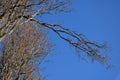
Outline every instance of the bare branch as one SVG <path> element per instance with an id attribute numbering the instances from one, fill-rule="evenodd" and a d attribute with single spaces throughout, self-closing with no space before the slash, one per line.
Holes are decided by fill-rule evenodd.
<path id="1" fill-rule="evenodd" d="M 49 29 L 50 29 L 56 33 L 59 37 L 67 42 L 71 45 L 78 50 L 85 52 L 90 59 L 99 61 L 100 63 L 105 64 L 107 63 L 108 59 L 109 58 L 101 54 L 102 53 L 102 49 L 103 51 L 106 47 L 106 45 L 104 42 L 103 44 L 99 44 L 96 42 L 91 41 L 87 39 L 84 35 L 80 33 L 76 33 L 76 32 L 63 27 L 64 26 L 62 26 L 58 24 L 49 24 L 42 22 L 41 21 L 36 19 L 32 19 L 32 21 L 34 21 L 40 25 L 41 26 L 43 26 Z"/>

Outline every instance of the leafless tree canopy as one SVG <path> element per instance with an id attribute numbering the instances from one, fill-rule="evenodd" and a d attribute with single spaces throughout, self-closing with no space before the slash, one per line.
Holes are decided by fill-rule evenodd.
<path id="1" fill-rule="evenodd" d="M 77 51 L 81 51 L 85 53 L 91 60 L 95 60 L 103 64 L 107 64 L 108 58 L 100 53 L 104 50 L 106 46 L 105 44 L 99 44 L 86 38 L 83 34 L 79 33 L 76 32 L 68 29 L 59 24 L 54 24 L 48 23 L 41 21 L 41 17 L 45 14 L 52 14 L 60 12 L 68 12 L 69 10 L 68 6 L 70 3 L 70 1 L 68 0 L 0 0 L 0 41 L 7 38 L 10 40 L 6 40 L 5 49 L 4 56 L 2 60 L 12 63 L 12 65 L 10 68 L 14 65 L 14 67 L 15 65 L 17 70 L 12 70 L 8 73 L 5 74 L 6 77 L 12 79 L 12 77 L 8 77 L 15 71 L 17 71 L 16 74 L 12 74 L 15 75 L 17 75 L 15 78 L 20 78 L 20 75 L 17 74 L 21 74 L 21 68 L 25 66 L 25 65 L 29 65 L 31 71 L 31 62 L 33 61 L 29 61 L 29 57 L 35 59 L 37 53 L 44 53 L 43 55 L 39 54 L 39 58 L 44 57 L 42 56 L 46 55 L 44 51 L 46 51 L 47 47 L 47 39 L 44 39 L 42 42 L 41 37 L 43 37 L 46 35 L 40 35 L 34 27 L 37 26 L 41 29 L 42 31 L 41 26 L 53 31 L 54 32 L 62 39 L 64 40 L 74 47 Z M 2 70 L 1 74 L 2 76 L 3 71 L 7 71 L 11 70 L 7 68 L 7 69 Z M 25 77 L 26 79 L 26 75 L 24 73 L 25 69 L 22 73 Z M 28 28 L 27 28 L 24 26 L 33 26 Z M 39 44 L 37 43 L 41 43 L 42 44 L 42 48 Z M 78 56 L 82 54 L 78 52 Z M 20 65 L 18 69 L 16 65 Z M 36 38 L 40 36 L 40 39 Z M 15 56 L 21 56 L 16 58 Z M 6 64 L 5 67 L 9 65 L 7 64 Z M 7 36 L 8 36 L 10 37 L 8 38 Z M 16 60 L 16 62 L 13 61 Z M 4 75 L 3 78 L 5 78 Z M 27 52 L 27 56 L 26 54 Z M 34 58 L 33 56 L 34 54 Z M 19 61 L 18 59 L 19 57 Z"/>
<path id="2" fill-rule="evenodd" d="M 41 16 L 44 14 L 49 14 L 57 12 L 65 12 L 68 10 L 66 9 L 65 8 L 66 4 L 68 4 L 68 1 L 64 2 L 66 1 L 52 0 L 0 0 L 0 39 L 2 39 L 7 35 L 12 33 L 15 28 L 19 25 L 23 25 L 22 24 L 30 21 L 38 15 Z"/>
<path id="3" fill-rule="evenodd" d="M 42 28 L 41 28 L 39 32 L 34 25 L 26 23 L 26 24 L 23 25 L 18 27 L 11 35 L 12 36 L 7 37 L 7 38 L 4 43 L 4 49 L 3 56 L 0 57 L 1 62 L 0 65 L 0 79 L 5 80 L 33 80 L 38 80 L 38 77 L 42 77 L 40 75 L 41 75 L 39 71 L 39 65 L 45 56 L 47 56 L 50 47 L 49 46 L 48 40 L 46 34 Z M 35 75 L 39 73 L 39 75 L 40 76 L 37 76 Z"/>

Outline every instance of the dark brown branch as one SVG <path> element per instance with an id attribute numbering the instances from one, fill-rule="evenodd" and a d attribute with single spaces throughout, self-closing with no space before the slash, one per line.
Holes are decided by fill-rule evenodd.
<path id="1" fill-rule="evenodd" d="M 100 63 L 105 64 L 107 63 L 108 57 L 105 56 L 100 53 L 102 53 L 102 49 L 103 51 L 106 47 L 106 44 L 105 43 L 101 44 L 99 44 L 95 42 L 88 40 L 84 35 L 80 33 L 80 34 L 75 32 L 75 31 L 70 30 L 61 26 L 62 25 L 56 24 L 48 24 L 40 21 L 36 19 L 32 19 L 32 21 L 34 21 L 40 25 L 41 26 L 43 26 L 55 32 L 59 37 L 67 42 L 71 45 L 78 50 L 85 52 L 87 56 L 89 56 L 90 59 L 99 61 Z"/>

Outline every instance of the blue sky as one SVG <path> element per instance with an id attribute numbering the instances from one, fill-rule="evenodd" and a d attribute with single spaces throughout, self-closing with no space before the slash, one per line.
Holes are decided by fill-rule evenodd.
<path id="1" fill-rule="evenodd" d="M 71 13 L 52 15 L 47 16 L 43 19 L 51 23 L 60 23 L 64 25 L 66 27 L 81 33 L 85 34 L 88 38 L 88 39 L 93 40 L 98 42 L 102 42 L 107 41 L 109 44 L 109 50 L 107 53 L 111 58 L 111 62 L 114 66 L 111 70 L 107 70 L 104 65 L 102 65 L 97 62 L 91 63 L 90 61 L 86 62 L 82 60 L 77 58 L 75 51 L 64 41 L 59 38 L 58 37 L 54 32 L 49 32 L 50 36 L 49 36 L 51 41 L 56 44 L 51 53 L 46 59 L 51 61 L 47 63 L 43 63 L 42 66 L 44 74 L 47 76 L 48 80 L 120 80 L 120 53 L 119 55 L 120 49 L 120 36 L 119 38 L 120 32 L 120 0 L 72 0 L 72 4 L 71 6 L 73 10 Z"/>

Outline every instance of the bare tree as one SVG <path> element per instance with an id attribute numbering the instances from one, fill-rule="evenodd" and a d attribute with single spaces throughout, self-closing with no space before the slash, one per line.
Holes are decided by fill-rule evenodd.
<path id="1" fill-rule="evenodd" d="M 70 9 L 66 6 L 71 2 L 68 0 L 35 0 L 1 0 L 0 4 L 0 19 L 1 23 L 0 24 L 1 26 L 0 31 L 0 38 L 1 40 L 5 38 L 4 37 L 12 33 L 16 27 L 17 27 L 27 22 L 31 22 L 37 25 L 46 27 L 46 28 L 50 29 L 56 33 L 57 33 L 58 36 L 69 43 L 70 44 L 75 48 L 78 50 L 85 52 L 87 56 L 93 60 L 96 60 L 104 64 L 106 64 L 106 63 L 108 59 L 106 56 L 101 55 L 101 50 L 104 50 L 106 46 L 106 44 L 99 44 L 93 41 L 91 41 L 84 36 L 84 35 L 80 33 L 76 33 L 75 31 L 70 30 L 66 28 L 61 25 L 57 24 L 51 24 L 41 21 L 41 16 L 45 14 L 50 14 L 58 12 L 66 12 Z M 63 34 L 69 35 L 69 37 L 64 36 Z M 38 17 L 40 18 L 37 18 Z"/>
<path id="2" fill-rule="evenodd" d="M 92 41 L 88 39 L 81 33 L 77 33 L 74 31 L 68 29 L 59 24 L 54 24 L 48 23 L 41 21 L 41 17 L 45 14 L 51 14 L 59 12 L 68 12 L 69 10 L 70 9 L 66 6 L 70 4 L 69 0 L 0 0 L 0 41 L 4 39 L 11 34 L 14 35 L 20 34 L 22 32 L 14 33 L 16 32 L 18 27 L 20 26 L 24 26 L 26 22 L 27 23 L 31 23 L 35 25 L 36 26 L 41 27 L 41 26 L 45 27 L 50 30 L 51 30 L 56 33 L 59 37 L 67 42 L 74 47 L 77 51 L 81 51 L 85 53 L 91 60 L 95 60 L 103 64 L 107 64 L 108 66 L 108 63 L 107 63 L 109 59 L 105 56 L 101 54 L 102 50 L 105 50 L 106 46 L 106 44 L 100 44 L 96 42 Z M 22 40 L 26 44 L 21 43 L 21 46 L 25 45 L 23 46 L 25 47 L 21 48 L 21 50 L 26 52 L 27 51 L 23 48 L 27 49 L 26 45 L 30 42 L 28 41 L 27 43 L 27 39 Z M 30 54 L 32 51 L 35 52 L 32 47 L 27 50 L 31 52 L 27 53 L 31 56 L 31 54 Z M 13 49 L 9 49 L 13 51 L 19 48 L 13 47 Z M 26 62 L 27 58 L 26 55 L 19 55 L 26 58 L 25 59 Z M 11 73 L 8 73 L 7 75 L 7 79 Z M 14 52 L 10 53 L 12 54 L 16 53 Z M 31 36 L 28 33 L 26 36 L 28 35 Z M 20 54 L 15 54 L 16 56 Z M 15 40 L 19 40 L 20 39 L 15 39 Z M 81 55 L 79 52 L 78 55 Z M 25 30 L 23 28 L 23 27 L 21 29 Z M 16 46 L 19 44 L 15 44 Z M 14 39 L 15 37 L 14 36 L 13 41 Z M 30 41 L 32 38 L 30 39 L 29 37 Z M 42 47 L 45 48 L 45 46 Z M 32 45 L 34 42 L 33 40 L 33 42 Z M 12 41 L 12 37 L 11 40 Z M 18 43 L 17 41 L 16 43 Z M 36 44 L 37 42 L 34 44 Z M 9 46 L 11 46 L 10 44 Z M 7 59 L 9 58 L 5 58 Z M 8 61 L 10 60 L 6 60 Z M 17 78 L 19 78 L 18 76 Z M 27 33 L 27 30 L 26 31 Z M 19 36 L 20 38 L 20 35 Z M 67 35 L 69 36 L 66 36 Z M 37 48 L 38 50 L 38 47 Z"/>
<path id="3" fill-rule="evenodd" d="M 49 43 L 45 32 L 44 29 L 37 28 L 36 30 L 36 28 L 33 24 L 29 23 L 29 24 L 27 23 L 23 25 L 18 27 L 5 41 L 4 50 L 3 54 L 0 58 L 1 61 L 0 66 L 1 64 L 0 71 L 0 80 L 37 80 L 41 77 L 41 73 L 39 71 L 39 65 L 42 61 L 45 56 L 47 56 L 50 46 L 49 48 Z M 39 74 L 39 76 L 35 76 Z M 38 31 L 37 29 L 38 29 L 40 30 Z"/>

